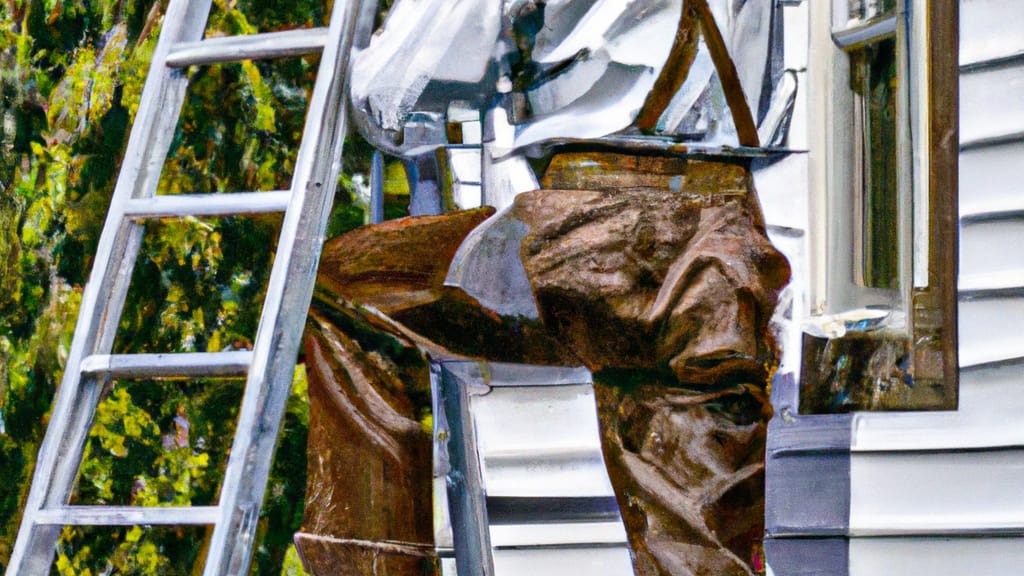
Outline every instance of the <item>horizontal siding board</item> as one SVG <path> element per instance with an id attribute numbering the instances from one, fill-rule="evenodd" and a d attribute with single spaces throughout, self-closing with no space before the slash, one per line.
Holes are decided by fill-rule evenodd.
<path id="1" fill-rule="evenodd" d="M 494 553 L 494 570 L 496 574 L 525 575 L 585 574 L 596 576 L 624 576 L 632 573 L 632 566 L 628 547 L 624 545 L 606 547 L 552 548 L 523 548 L 497 549 Z"/>
<path id="2" fill-rule="evenodd" d="M 849 547 L 849 576 L 1006 576 L 1021 573 L 1021 568 L 1024 564 L 1024 540 L 1012 538 L 863 538 L 851 540 Z"/>
<path id="3" fill-rule="evenodd" d="M 918 452 L 910 453 L 852 453 L 851 460 L 850 534 L 856 536 L 934 534 L 984 534 L 988 532 L 1024 532 L 1024 448 L 989 451 Z"/>
<path id="4" fill-rule="evenodd" d="M 959 357 L 961 366 L 970 366 L 1019 358 L 1024 355 L 1024 297 L 995 297 L 962 299 L 958 307 Z M 1002 250 L 1011 251 L 1022 251 L 1018 244 L 1017 248 L 1007 246 Z"/>
<path id="5" fill-rule="evenodd" d="M 966 150 L 961 152 L 959 166 L 960 211 L 962 216 L 970 216 L 996 212 L 1004 212 L 1024 208 L 1024 181 L 1021 177 L 1022 170 L 1021 161 L 1024 157 L 1024 138 L 1018 141 L 1008 142 L 998 145 Z"/>
<path id="6" fill-rule="evenodd" d="M 1017 54 L 1024 53 L 1024 36 L 1021 32 L 1021 22 L 1024 22 L 1024 3 L 1019 0 L 961 0 L 960 5 L 960 61 L 961 65 L 969 65 L 986 61 L 1000 59 Z"/>
<path id="7" fill-rule="evenodd" d="M 851 450 L 856 451 L 904 451 L 968 449 L 991 447 L 1024 446 L 1024 425 L 1021 416 L 1024 412 L 1024 393 L 1021 376 L 1024 372 L 1024 361 L 976 369 L 962 370 L 960 380 L 960 402 L 958 411 L 944 412 L 861 413 L 854 415 Z"/>
<path id="8" fill-rule="evenodd" d="M 495 387 L 488 394 L 472 397 L 478 446 L 481 454 L 485 484 L 490 496 L 521 496 L 544 497 L 573 496 L 613 496 L 613 491 L 605 469 L 599 438 L 595 400 L 592 385 L 583 385 L 520 387 Z"/>
<path id="9" fill-rule="evenodd" d="M 962 224 L 960 234 L 960 273 L 967 276 L 1010 272 L 1024 270 L 1024 218 L 1014 218 L 986 220 Z"/>
<path id="10" fill-rule="evenodd" d="M 1003 137 L 1007 135 L 1024 133 L 1024 61 L 1019 61 L 1010 65 L 1005 65 L 962 73 L 960 81 L 960 131 L 961 145 Z"/>

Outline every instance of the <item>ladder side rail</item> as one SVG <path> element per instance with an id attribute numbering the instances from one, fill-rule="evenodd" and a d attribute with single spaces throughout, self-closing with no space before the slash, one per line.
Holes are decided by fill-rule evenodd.
<path id="1" fill-rule="evenodd" d="M 97 304 L 87 309 L 84 296 L 77 325 L 85 325 L 89 330 L 83 337 L 84 352 L 75 356 L 69 355 L 58 396 L 63 397 L 62 391 L 67 388 L 67 397 L 74 398 L 69 411 L 62 414 L 61 419 L 51 418 L 50 428 L 54 428 L 57 443 L 54 455 L 46 454 L 47 459 L 54 458 L 48 481 L 48 489 L 43 502 L 44 509 L 67 504 L 77 477 L 85 442 L 104 388 L 108 385 L 110 379 L 83 376 L 80 362 L 91 353 L 110 350 L 131 275 L 131 269 L 124 271 L 124 263 L 118 265 L 116 255 L 110 261 L 110 269 L 98 281 Z M 143 226 L 123 221 L 117 231 L 114 251 L 120 253 L 133 263 L 139 250 L 144 230 Z M 94 266 L 102 265 L 98 256 Z M 41 449 L 40 460 L 44 457 Z"/>
<path id="2" fill-rule="evenodd" d="M 211 0 L 177 0 L 171 7 L 183 10 L 180 26 L 165 42 L 162 34 L 150 71 L 136 118 L 142 118 L 133 127 L 128 144 L 129 151 L 141 140 L 144 152 L 131 158 L 126 157 L 116 185 L 95 262 L 83 296 L 77 325 L 62 384 L 81 382 L 81 362 L 86 356 L 111 352 L 144 232 L 144 224 L 124 220 L 125 208 L 130 198 L 151 197 L 155 194 L 161 172 L 186 94 L 188 78 L 182 71 L 171 71 L 163 63 L 168 50 L 173 43 L 203 34 Z M 61 453 L 51 477 L 51 489 L 45 501 L 47 507 L 66 503 L 78 472 L 83 446 L 96 407 L 76 402 L 73 411 L 81 415 L 69 420 L 74 434 L 62 442 L 66 447 Z M 102 241 L 108 233 L 114 238 L 108 245 Z M 82 310 L 89 314 L 82 323 Z M 176 17 L 169 9 L 166 18 Z M 87 379 L 95 387 L 97 380 Z M 170 23 L 179 24 L 176 18 Z M 150 89 L 150 78 L 154 86 Z"/>
<path id="3" fill-rule="evenodd" d="M 212 0 L 171 0 L 163 21 L 161 35 L 155 48 L 137 113 L 127 145 L 112 204 L 122 202 L 128 198 L 140 198 L 154 195 L 163 164 L 176 126 L 188 84 L 187 71 L 169 68 L 166 63 L 168 55 L 176 45 L 200 40 L 204 33 Z"/>
<path id="4" fill-rule="evenodd" d="M 261 506 L 281 420 L 289 394 L 302 332 L 312 295 L 317 266 L 340 170 L 342 148 L 346 131 L 345 84 L 358 0 L 337 0 L 332 13 L 329 37 L 323 53 L 292 181 L 292 199 L 285 216 L 253 351 L 253 357 L 234 440 L 220 495 L 221 517 L 214 530 L 204 576 L 237 575 L 247 573 L 258 512 Z"/>
<path id="5" fill-rule="evenodd" d="M 173 132 L 187 79 L 180 71 L 172 73 L 163 64 L 172 44 L 202 35 L 210 0 L 172 0 L 164 19 L 161 35 L 155 50 L 128 146 L 97 250 L 97 256 L 84 290 L 78 319 L 60 388 L 57 392 L 47 431 L 41 444 L 17 539 L 6 571 L 8 575 L 48 573 L 61 527 L 36 525 L 36 514 L 44 508 L 66 504 L 76 477 L 85 441 L 99 398 L 98 381 L 94 378 L 81 379 L 80 362 L 90 354 L 108 352 L 112 344 L 135 258 L 141 243 L 142 226 L 123 221 L 123 202 L 143 190 L 152 195 L 160 174 L 152 175 L 153 164 L 145 155 L 153 151 L 153 132 Z M 173 94 L 180 104 L 168 109 L 168 85 L 181 84 Z M 171 138 L 163 137 L 164 155 Z"/>

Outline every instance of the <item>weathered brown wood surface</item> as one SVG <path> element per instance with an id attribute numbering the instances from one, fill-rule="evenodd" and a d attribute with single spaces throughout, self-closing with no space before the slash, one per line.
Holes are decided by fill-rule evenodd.
<path id="1" fill-rule="evenodd" d="M 521 194 L 504 215 L 527 227 L 519 254 L 540 316 L 536 320 L 504 316 L 486 308 L 461 289 L 441 286 L 459 241 L 488 214 L 481 211 L 391 222 L 355 231 L 330 243 L 325 249 L 318 294 L 306 339 L 312 403 L 310 484 L 304 532 L 324 537 L 420 545 L 430 544 L 430 438 L 424 411 L 429 409 L 429 385 L 424 354 L 442 350 L 447 355 L 536 364 L 585 365 L 594 372 L 604 453 L 630 538 L 637 574 L 753 574 L 763 529 L 763 449 L 769 406 L 764 392 L 776 351 L 767 327 L 780 289 L 789 279 L 788 263 L 768 242 L 748 170 L 740 164 L 601 153 L 567 153 L 554 157 L 540 191 Z M 359 545 L 309 547 L 304 553 L 350 558 Z"/>

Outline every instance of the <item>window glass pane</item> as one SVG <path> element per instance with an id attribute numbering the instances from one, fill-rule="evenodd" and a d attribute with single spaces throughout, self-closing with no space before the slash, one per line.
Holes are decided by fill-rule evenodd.
<path id="1" fill-rule="evenodd" d="M 849 21 L 857 21 L 868 20 L 885 15 L 895 10 L 896 4 L 896 0 L 847 0 L 848 14 Z"/>
<path id="2" fill-rule="evenodd" d="M 861 132 L 857 135 L 860 152 L 860 190 L 854 191 L 860 195 L 857 225 L 862 239 L 861 256 L 855 276 L 860 285 L 875 288 L 899 289 L 898 214 L 897 164 L 899 159 L 896 120 L 897 76 L 895 52 L 895 39 L 887 39 L 851 53 L 851 85 L 859 105 L 855 113 L 861 116 L 855 124 Z"/>
<path id="3" fill-rule="evenodd" d="M 848 52 L 850 67 L 849 87 L 853 97 L 851 125 L 854 137 L 853 181 L 848 193 L 852 195 L 850 219 L 853 257 L 843 275 L 851 285 L 847 288 L 836 287 L 832 298 L 841 302 L 840 308 L 809 323 L 804 332 L 800 403 L 801 413 L 828 413 L 858 410 L 876 410 L 910 405 L 913 392 L 912 344 L 908 329 L 906 304 L 901 297 L 899 234 L 900 220 L 898 167 L 901 157 L 897 129 L 897 113 L 899 93 L 895 38 L 887 38 Z"/>

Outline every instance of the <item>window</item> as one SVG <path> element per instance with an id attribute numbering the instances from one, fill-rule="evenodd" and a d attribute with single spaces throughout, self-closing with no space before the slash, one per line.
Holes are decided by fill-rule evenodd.
<path id="1" fill-rule="evenodd" d="M 854 183 L 854 245 L 855 253 L 854 280 L 858 286 L 894 290 L 899 288 L 899 248 L 897 215 L 899 211 L 897 123 L 898 76 L 896 72 L 896 43 L 894 38 L 882 38 L 850 53 L 850 88 L 853 93 Z"/>
<path id="2" fill-rule="evenodd" d="M 900 409 L 952 409 L 956 407 L 955 276 L 956 250 L 957 75 L 956 0 L 834 0 L 813 4 L 810 66 L 812 195 L 810 316 L 803 325 L 800 412 L 813 413 Z"/>

